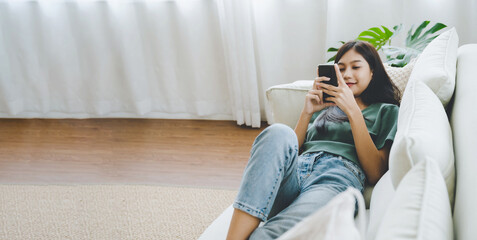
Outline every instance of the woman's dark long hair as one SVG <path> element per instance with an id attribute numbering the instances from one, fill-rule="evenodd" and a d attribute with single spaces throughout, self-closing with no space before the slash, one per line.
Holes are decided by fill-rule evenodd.
<path id="1" fill-rule="evenodd" d="M 370 67 L 371 72 L 373 73 L 372 78 L 367 88 L 361 93 L 360 97 L 364 104 L 369 105 L 375 103 L 387 103 L 399 105 L 399 98 L 400 94 L 398 89 L 391 81 L 387 73 L 376 49 L 370 43 L 362 41 L 349 41 L 342 46 L 338 51 L 335 59 L 335 63 L 338 63 L 342 56 L 350 50 L 353 49 L 362 56 L 366 60 Z M 324 110 L 316 119 L 315 125 L 319 133 L 323 133 L 326 132 L 326 122 L 340 122 L 349 121 L 349 120 L 345 113 L 335 105 Z"/>

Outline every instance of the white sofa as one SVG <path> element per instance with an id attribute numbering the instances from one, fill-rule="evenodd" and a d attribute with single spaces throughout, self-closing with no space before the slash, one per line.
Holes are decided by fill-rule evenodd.
<path id="1" fill-rule="evenodd" d="M 473 139 L 477 134 L 477 94 L 477 76 L 474 71 L 477 66 L 477 44 L 469 44 L 457 48 L 458 39 L 454 28 L 430 43 L 418 60 L 412 73 L 401 104 L 400 117 L 398 124 L 398 132 L 390 155 L 390 169 L 373 188 L 369 187 L 364 191 L 367 202 L 368 226 L 366 239 L 477 239 L 477 195 L 477 148 Z M 273 86 L 267 90 L 267 96 L 272 112 L 273 122 L 285 124 L 294 127 L 304 102 L 304 96 L 312 84 L 312 80 L 302 80 L 287 84 Z M 225 239 L 232 211 L 231 206 L 205 230 L 200 239 Z"/>
<path id="2" fill-rule="evenodd" d="M 450 119 L 453 135 L 456 166 L 456 186 L 453 216 L 454 225 L 455 239 L 477 239 L 477 229 L 475 225 L 477 222 L 477 151 L 475 136 L 477 136 L 477 108 L 475 105 L 477 102 L 477 96 L 476 92 L 477 86 L 477 77 L 475 73 L 477 66 L 477 44 L 461 46 L 458 51 L 456 86 L 453 105 L 450 106 Z"/>

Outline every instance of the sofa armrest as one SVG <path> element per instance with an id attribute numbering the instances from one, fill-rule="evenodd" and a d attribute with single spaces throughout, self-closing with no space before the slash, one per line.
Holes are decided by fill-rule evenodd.
<path id="1" fill-rule="evenodd" d="M 277 85 L 273 86 L 266 90 L 266 94 L 267 100 L 269 105 L 272 118 L 271 123 L 281 123 L 289 126 L 292 128 L 294 128 L 299 118 L 301 112 L 303 108 L 304 104 L 305 97 L 307 93 L 312 87 L 314 80 L 299 80 L 292 83 Z"/>
<path id="2" fill-rule="evenodd" d="M 477 88 L 477 79 L 475 73 L 475 68 L 477 65 L 477 44 L 469 44 L 461 46 L 458 50 L 456 86 L 450 120 L 453 132 L 454 148 L 456 163 L 456 184 L 455 193 L 454 212 L 455 239 L 475 239 L 477 232 L 475 225 L 477 218 L 477 209 L 476 205 L 477 199 L 477 188 L 475 187 L 477 180 L 477 163 L 476 159 L 477 155 L 477 149 L 475 146 L 475 138 L 477 134 L 477 128 L 475 124 L 477 121 L 477 109 L 475 105 L 477 101 L 477 96 L 475 92 Z"/>

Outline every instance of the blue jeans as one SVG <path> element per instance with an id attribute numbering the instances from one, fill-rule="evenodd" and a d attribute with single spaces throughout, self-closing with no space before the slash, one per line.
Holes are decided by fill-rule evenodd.
<path id="1" fill-rule="evenodd" d="M 287 126 L 282 124 L 274 124 L 265 129 L 256 139 L 252 147 L 250 159 L 245 169 L 240 188 L 233 207 L 258 218 L 265 222 L 262 226 L 257 228 L 251 235 L 249 239 L 273 239 L 277 238 L 304 218 L 328 203 L 336 195 L 350 187 L 363 191 L 365 180 L 365 175 L 362 169 L 355 163 L 340 156 L 324 152 L 310 153 L 299 155 L 297 138 L 295 132 Z"/>

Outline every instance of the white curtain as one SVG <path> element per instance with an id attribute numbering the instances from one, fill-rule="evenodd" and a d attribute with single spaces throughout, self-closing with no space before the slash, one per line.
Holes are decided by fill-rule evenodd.
<path id="1" fill-rule="evenodd" d="M 69 1 L 65 0 L 27 1 L 0 1 L 0 73 L 1 117 L 79 117 L 131 117 L 232 119 L 233 106 L 229 95 L 224 52 L 217 9 L 214 1 Z"/>
<path id="2" fill-rule="evenodd" d="M 256 127 L 267 118 L 265 91 L 268 87 L 301 79 L 314 79 L 316 65 L 327 60 L 326 48 L 337 45 L 338 41 L 351 39 L 367 28 L 383 25 L 391 27 L 403 22 L 404 29 L 392 43 L 401 45 L 409 27 L 425 20 L 444 23 L 457 29 L 461 44 L 477 42 L 477 0 L 402 0 L 222 0 L 0 0 L 0 118 L 75 118 L 108 117 L 209 119 L 235 120 L 240 124 Z"/>
<path id="3" fill-rule="evenodd" d="M 254 127 L 260 127 L 260 112 L 257 71 L 255 57 L 253 18 L 253 14 L 251 0 L 216 0 L 221 30 L 224 49 L 226 74 L 229 85 L 230 99 L 232 102 L 233 115 L 239 125 L 244 124 Z"/>

